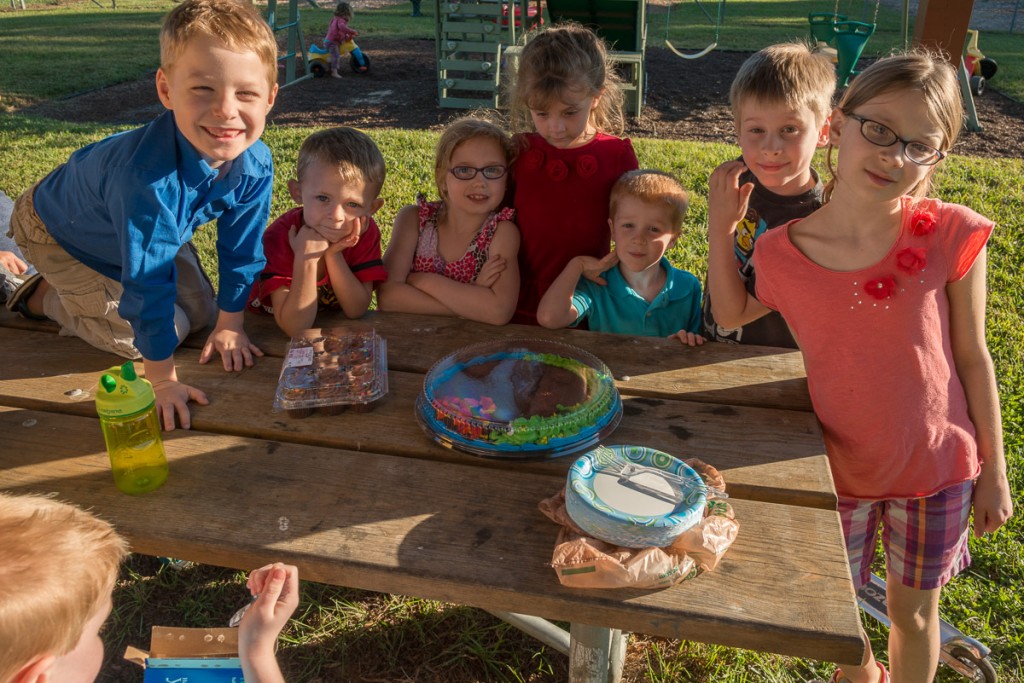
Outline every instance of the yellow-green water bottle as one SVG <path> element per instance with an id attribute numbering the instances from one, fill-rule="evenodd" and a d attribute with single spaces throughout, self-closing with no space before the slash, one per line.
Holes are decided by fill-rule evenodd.
<path id="1" fill-rule="evenodd" d="M 123 492 L 135 495 L 151 491 L 163 484 L 168 474 L 168 466 L 163 446 L 152 386 L 148 381 L 137 376 L 131 360 L 121 366 L 110 368 L 101 376 L 96 394 L 96 406 L 111 463 L 115 485 Z"/>

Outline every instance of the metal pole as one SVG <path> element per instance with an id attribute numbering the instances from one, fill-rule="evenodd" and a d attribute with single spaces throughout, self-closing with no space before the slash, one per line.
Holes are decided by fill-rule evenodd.
<path id="1" fill-rule="evenodd" d="M 1020 5 L 1021 0 L 1017 0 L 1014 7 L 1014 12 L 1012 16 L 1011 21 L 1009 33 L 1013 35 L 1015 23 Z"/>
<path id="2" fill-rule="evenodd" d="M 569 632 L 545 619 L 536 616 L 493 610 L 486 611 L 533 637 L 562 654 L 568 655 L 570 651 L 570 636 Z"/>

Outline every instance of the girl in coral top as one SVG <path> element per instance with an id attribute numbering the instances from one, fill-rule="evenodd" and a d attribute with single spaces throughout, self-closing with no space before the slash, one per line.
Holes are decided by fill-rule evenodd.
<path id="1" fill-rule="evenodd" d="M 514 188 L 513 203 L 522 239 L 519 260 L 521 283 L 518 304 L 513 322 L 536 324 L 536 311 L 541 298 L 572 258 L 579 256 L 603 257 L 610 253 L 609 198 L 612 186 L 625 172 L 639 168 L 630 140 L 620 138 L 624 125 L 621 83 L 609 64 L 605 45 L 593 32 L 578 24 L 566 24 L 542 30 L 528 41 L 521 54 L 519 70 L 509 96 L 513 130 L 518 131 L 519 155 L 514 165 Z"/>
<path id="2" fill-rule="evenodd" d="M 435 178 L 441 201 L 429 202 L 420 194 L 416 204 L 403 207 L 396 216 L 393 232 L 383 260 L 389 277 L 378 293 L 378 303 L 381 310 L 460 316 L 468 319 L 499 325 L 507 323 L 512 316 L 519 288 L 517 257 L 520 237 L 509 208 L 498 209 L 505 195 L 509 167 L 514 151 L 511 139 L 503 129 L 487 121 L 466 117 L 451 124 L 440 137 L 436 153 Z"/>
<path id="3" fill-rule="evenodd" d="M 854 581 L 858 588 L 867 581 L 880 527 L 886 557 L 892 679 L 901 683 L 930 682 L 935 674 L 940 648 L 938 605 L 941 587 L 969 564 L 968 541 L 971 504 L 975 536 L 997 530 L 1012 514 L 994 370 L 985 340 L 986 244 L 994 223 L 966 207 L 926 198 L 933 172 L 947 154 L 964 123 L 955 71 L 941 57 L 921 51 L 879 60 L 855 79 L 832 114 L 828 162 L 834 178 L 825 189 L 826 203 L 815 214 L 764 234 L 754 252 L 758 291 L 726 325 L 747 323 L 770 308 L 782 312 L 803 352 L 812 399 L 825 436 Z M 888 680 L 888 673 L 869 651 L 860 666 L 844 665 L 831 680 L 865 683 Z M 739 187 L 734 187 L 738 222 L 744 215 Z M 839 150 L 833 169 L 832 147 Z"/>

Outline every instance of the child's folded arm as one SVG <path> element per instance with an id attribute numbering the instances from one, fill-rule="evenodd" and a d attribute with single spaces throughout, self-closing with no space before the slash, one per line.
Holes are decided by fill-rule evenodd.
<path id="1" fill-rule="evenodd" d="M 495 325 L 503 325 L 510 321 L 515 310 L 519 289 L 519 275 L 517 258 L 520 238 L 517 227 L 509 221 L 502 221 L 498 225 L 488 251 L 488 260 L 501 259 L 505 264 L 499 276 L 490 286 L 473 283 L 462 283 L 436 273 L 415 273 L 407 277 L 407 282 L 437 300 L 442 301 L 458 316 Z"/>
<path id="2" fill-rule="evenodd" d="M 716 168 L 709 179 L 708 218 L 709 246 L 708 269 L 708 290 L 711 295 L 712 310 L 716 323 L 723 328 L 731 329 L 740 327 L 766 314 L 769 310 L 748 293 L 737 268 L 734 246 L 737 223 L 743 219 L 747 211 L 749 197 L 754 187 L 749 183 L 739 186 L 739 177 L 746 168 L 742 161 L 728 161 Z"/>
<path id="3" fill-rule="evenodd" d="M 378 290 L 378 305 L 381 310 L 387 311 L 445 315 L 454 315 L 453 311 L 440 301 L 406 282 L 411 269 L 418 240 L 418 206 L 408 205 L 399 211 L 396 217 L 390 241 L 383 258 L 388 277 Z"/>
<path id="4" fill-rule="evenodd" d="M 577 286 L 583 277 L 600 285 L 605 285 L 607 281 L 600 275 L 619 262 L 614 250 L 602 259 L 588 256 L 579 256 L 572 258 L 543 296 L 537 310 L 537 319 L 542 326 L 552 329 L 562 328 L 576 323 L 585 311 L 580 311 L 574 303 L 574 296 L 577 292 Z"/>

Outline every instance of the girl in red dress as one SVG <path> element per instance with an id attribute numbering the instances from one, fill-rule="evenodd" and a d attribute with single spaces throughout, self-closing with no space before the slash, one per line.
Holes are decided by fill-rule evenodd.
<path id="1" fill-rule="evenodd" d="M 562 24 L 543 30 L 529 40 L 523 50 L 516 80 L 509 94 L 513 130 L 518 133 L 519 155 L 513 167 L 514 188 L 513 203 L 522 240 L 519 256 L 521 284 L 514 322 L 536 324 L 536 310 L 544 293 L 573 257 L 584 255 L 600 258 L 610 253 L 609 200 L 611 187 L 622 174 L 639 167 L 630 139 L 619 138 L 624 128 L 622 84 L 609 64 L 606 47 L 601 39 L 580 24 Z"/>

